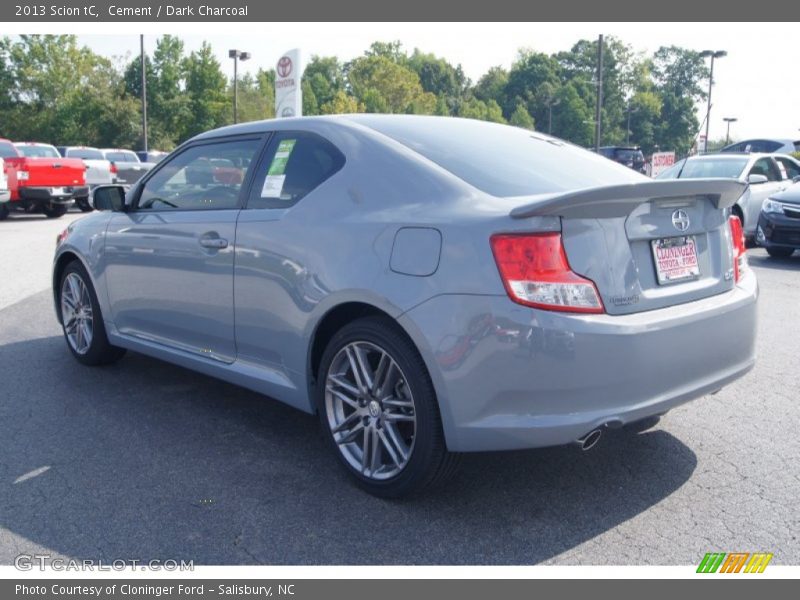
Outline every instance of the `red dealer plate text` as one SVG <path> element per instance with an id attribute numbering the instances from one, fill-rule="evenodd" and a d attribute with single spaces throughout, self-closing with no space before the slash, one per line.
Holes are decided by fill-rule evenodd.
<path id="1" fill-rule="evenodd" d="M 656 267 L 658 283 L 664 285 L 698 277 L 700 273 L 697 257 L 696 243 L 693 236 L 656 239 L 651 241 L 652 249 Z"/>

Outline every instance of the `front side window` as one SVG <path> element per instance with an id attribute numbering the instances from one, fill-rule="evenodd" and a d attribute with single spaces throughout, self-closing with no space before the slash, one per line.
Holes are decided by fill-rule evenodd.
<path id="1" fill-rule="evenodd" d="M 751 169 L 749 175 L 763 175 L 770 181 L 780 181 L 782 178 L 779 169 L 771 159 L 765 157 L 757 160 Z"/>
<path id="2" fill-rule="evenodd" d="M 201 210 L 230 209 L 238 207 L 241 188 L 261 143 L 256 137 L 248 139 L 204 144 L 191 147 L 181 152 L 162 165 L 145 184 L 137 205 L 137 210 Z"/>
<path id="3" fill-rule="evenodd" d="M 253 192 L 248 203 L 248 209 L 285 208 L 293 205 L 338 171 L 344 165 L 345 159 L 342 153 L 330 142 L 318 135 L 307 132 L 278 132 L 271 141 L 267 153 L 267 161 L 262 163 L 261 172 L 254 177 Z"/>

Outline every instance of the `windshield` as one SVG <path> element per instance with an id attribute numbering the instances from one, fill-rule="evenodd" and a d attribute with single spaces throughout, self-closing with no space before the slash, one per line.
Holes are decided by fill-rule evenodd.
<path id="1" fill-rule="evenodd" d="M 103 160 L 103 155 L 98 149 L 90 148 L 70 148 L 66 150 L 66 156 L 68 157 L 92 160 Z"/>
<path id="2" fill-rule="evenodd" d="M 15 146 L 23 156 L 34 158 L 60 158 L 60 155 L 54 147 L 46 145 L 33 145 L 19 144 Z"/>
<path id="3" fill-rule="evenodd" d="M 115 162 L 139 162 L 139 160 L 135 153 L 131 152 L 119 151 L 106 151 L 105 154 L 106 159 Z"/>
<path id="4" fill-rule="evenodd" d="M 530 195 L 609 185 L 639 182 L 648 179 L 615 162 L 566 142 L 524 129 L 475 120 L 434 117 L 389 117 L 374 115 L 357 115 L 350 118 L 402 143 L 478 189 L 498 197 Z"/>
<path id="5" fill-rule="evenodd" d="M 673 178 L 677 177 L 683 179 L 708 178 L 739 178 L 748 162 L 748 158 L 736 159 L 723 159 L 702 158 L 698 159 L 689 159 L 683 164 L 682 169 L 670 169 L 670 177 L 663 178 Z"/>

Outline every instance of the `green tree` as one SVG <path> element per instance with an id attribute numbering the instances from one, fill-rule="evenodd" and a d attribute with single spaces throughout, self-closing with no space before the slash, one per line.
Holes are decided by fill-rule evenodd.
<path id="1" fill-rule="evenodd" d="M 535 125 L 534 120 L 528 112 L 523 102 L 519 102 L 509 118 L 509 123 L 514 126 L 533 130 Z"/>
<path id="2" fill-rule="evenodd" d="M 349 95 L 340 89 L 331 100 L 320 107 L 320 114 L 345 114 L 365 112 L 365 106 L 357 101 L 354 97 Z"/>
<path id="3" fill-rule="evenodd" d="M 330 103 L 339 92 L 345 90 L 345 79 L 343 67 L 336 57 L 321 57 L 314 55 L 306 67 L 303 76 L 303 82 L 307 82 L 319 107 L 325 104 Z"/>
<path id="4" fill-rule="evenodd" d="M 429 100 L 424 97 L 425 93 L 415 72 L 383 55 L 374 54 L 355 59 L 350 66 L 348 76 L 349 85 L 355 98 L 365 105 L 367 112 L 414 113 L 415 103 L 424 102 L 427 107 Z M 430 107 L 431 113 L 435 107 L 435 99 Z"/>
<path id="5" fill-rule="evenodd" d="M 227 110 L 232 100 L 226 94 L 227 89 L 226 80 L 219 63 L 214 56 L 212 47 L 204 41 L 200 49 L 191 53 L 185 61 L 186 79 L 185 90 L 189 105 L 191 117 L 185 120 L 182 125 L 182 138 L 185 139 L 204 131 L 224 125 L 227 121 Z"/>

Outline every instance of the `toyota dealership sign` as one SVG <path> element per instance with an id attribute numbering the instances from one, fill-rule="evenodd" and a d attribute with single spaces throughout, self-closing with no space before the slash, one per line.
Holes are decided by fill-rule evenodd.
<path id="1" fill-rule="evenodd" d="M 285 53 L 276 64 L 275 92 L 276 118 L 302 116 L 301 66 L 299 49 L 294 49 Z"/>

